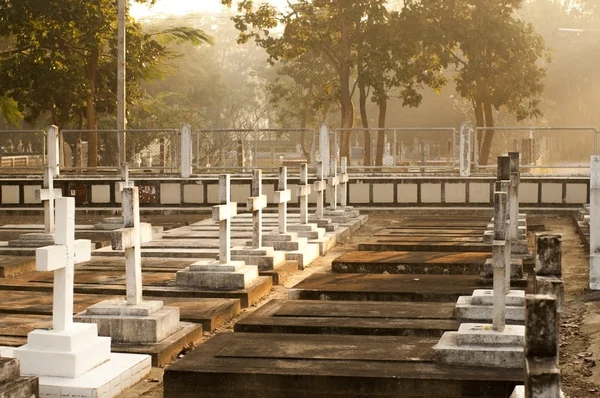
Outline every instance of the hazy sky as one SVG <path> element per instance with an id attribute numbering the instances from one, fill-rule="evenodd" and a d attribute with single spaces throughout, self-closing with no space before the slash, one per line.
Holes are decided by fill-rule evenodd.
<path id="1" fill-rule="evenodd" d="M 158 0 L 153 7 L 144 6 L 136 3 L 132 3 L 131 8 L 131 13 L 135 18 L 139 18 L 155 14 L 161 14 L 180 15 L 192 12 L 217 12 L 224 8 L 222 7 L 220 0 Z M 267 2 L 277 5 L 285 4 L 285 0 L 270 0 Z M 233 3 L 233 8 L 238 3 L 234 0 Z M 257 4 L 262 2 L 256 1 Z"/>

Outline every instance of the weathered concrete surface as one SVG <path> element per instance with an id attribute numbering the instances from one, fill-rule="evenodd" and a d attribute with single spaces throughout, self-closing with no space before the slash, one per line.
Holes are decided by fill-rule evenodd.
<path id="1" fill-rule="evenodd" d="M 482 252 L 491 253 L 493 245 L 481 243 L 458 241 L 440 241 L 433 238 L 423 238 L 416 238 L 411 241 L 405 241 L 401 238 L 391 239 L 378 238 L 363 242 L 358 244 L 358 250 L 363 251 L 428 251 L 451 252 Z"/>
<path id="2" fill-rule="evenodd" d="M 0 358 L 0 398 L 33 398 L 39 396 L 39 383 L 38 378 L 29 376 L 21 378 L 20 373 L 19 360 L 14 358 Z"/>
<path id="3" fill-rule="evenodd" d="M 164 396 L 184 398 L 201 396 L 225 398 L 230 397 L 315 397 L 332 396 L 355 397 L 377 396 L 382 397 L 507 397 L 523 378 L 522 370 L 491 369 L 442 365 L 434 363 L 432 346 L 437 342 L 436 338 L 384 336 L 371 336 L 225 333 L 216 336 L 178 362 L 166 369 L 164 379 Z"/>
<path id="4" fill-rule="evenodd" d="M 35 271 L 35 257 L 24 257 L 4 256 L 0 256 L 0 278 L 10 278 L 21 275 L 25 273 Z"/>

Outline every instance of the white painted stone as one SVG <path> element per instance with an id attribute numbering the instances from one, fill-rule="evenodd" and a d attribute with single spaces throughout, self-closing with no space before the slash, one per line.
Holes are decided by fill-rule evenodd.
<path id="1" fill-rule="evenodd" d="M 20 204 L 20 199 L 19 186 L 17 185 L 2 185 L 1 188 L 2 200 L 2 204 Z"/>
<path id="2" fill-rule="evenodd" d="M 572 203 L 581 204 L 586 203 L 590 200 L 587 195 L 587 184 L 574 184 L 566 183 L 566 203 Z"/>
<path id="3" fill-rule="evenodd" d="M 110 185 L 102 184 L 104 185 L 92 185 L 91 190 L 91 199 L 92 203 L 110 203 Z"/>
<path id="4" fill-rule="evenodd" d="M 421 186 L 421 203 L 441 203 L 441 183 L 423 183 L 419 186 Z"/>
<path id="5" fill-rule="evenodd" d="M 466 183 L 445 183 L 445 203 L 466 203 Z"/>
<path id="6" fill-rule="evenodd" d="M 197 204 L 204 203 L 204 184 L 184 184 L 184 203 Z"/>
<path id="7" fill-rule="evenodd" d="M 542 196 L 541 203 L 562 203 L 562 184 L 558 183 L 542 183 Z"/>
<path id="8" fill-rule="evenodd" d="M 173 204 L 177 205 L 181 204 L 181 185 L 178 183 L 160 183 L 160 204 Z"/>
<path id="9" fill-rule="evenodd" d="M 350 202 L 355 203 L 370 203 L 369 190 L 369 184 L 357 182 L 358 183 L 349 183 L 349 192 Z"/>
<path id="10" fill-rule="evenodd" d="M 477 183 L 469 182 L 469 203 L 490 203 L 490 185 L 487 183 Z"/>
<path id="11" fill-rule="evenodd" d="M 418 184 L 410 183 L 397 184 L 397 197 L 398 203 L 417 203 L 418 197 Z"/>
<path id="12" fill-rule="evenodd" d="M 39 185 L 24 185 L 23 189 L 24 199 L 24 204 L 35 204 L 40 203 L 40 199 L 36 197 L 36 191 L 39 191 L 43 187 Z"/>
<path id="13" fill-rule="evenodd" d="M 521 183 L 519 187 L 519 203 L 538 203 L 538 183 Z"/>
<path id="14" fill-rule="evenodd" d="M 373 199 L 374 203 L 394 203 L 394 184 L 373 184 Z"/>

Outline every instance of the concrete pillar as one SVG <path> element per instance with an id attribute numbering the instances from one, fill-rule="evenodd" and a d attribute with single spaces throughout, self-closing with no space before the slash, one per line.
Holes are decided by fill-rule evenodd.
<path id="1" fill-rule="evenodd" d="M 459 164 L 459 172 L 461 177 L 470 177 L 471 148 L 471 144 L 470 137 L 471 129 L 470 124 L 466 122 L 461 125 L 460 129 Z"/>
<path id="2" fill-rule="evenodd" d="M 192 145 L 191 126 L 188 124 L 183 124 L 181 132 L 181 143 L 180 147 L 181 153 L 180 155 L 181 169 L 180 168 L 182 178 L 189 178 L 192 173 Z"/>
<path id="3" fill-rule="evenodd" d="M 508 153 L 510 160 L 510 174 L 511 188 L 509 192 L 510 212 L 509 216 L 511 225 L 510 230 L 510 238 L 513 242 L 518 240 L 518 225 L 519 203 L 518 198 L 520 178 L 520 154 L 517 152 L 510 152 Z"/>
<path id="4" fill-rule="evenodd" d="M 564 284 L 562 278 L 562 235 L 554 234 L 540 233 L 536 235 L 536 246 L 535 269 L 536 276 L 535 283 L 535 290 L 536 294 L 541 294 L 554 295 L 557 299 L 557 311 L 561 314 L 564 301 Z"/>
<path id="5" fill-rule="evenodd" d="M 52 125 L 48 128 L 47 135 L 47 164 L 51 169 L 54 178 L 59 177 L 59 161 L 60 157 L 59 140 L 59 131 L 57 126 Z"/>
<path id="6" fill-rule="evenodd" d="M 507 266 L 505 253 L 506 237 L 506 216 L 507 194 L 504 192 L 494 192 L 494 239 L 492 251 L 493 279 L 493 329 L 497 331 L 504 331 L 505 325 L 506 280 L 507 276 L 506 270 Z"/>
<path id="7" fill-rule="evenodd" d="M 589 286 L 590 290 L 600 290 L 600 156 L 591 156 L 590 179 L 590 221 L 589 225 L 590 233 L 590 245 Z"/>
<path id="8" fill-rule="evenodd" d="M 319 144 L 321 161 L 322 161 L 323 172 L 325 176 L 329 176 L 330 147 L 329 135 L 329 131 L 328 126 L 324 124 L 320 126 L 319 137 Z"/>

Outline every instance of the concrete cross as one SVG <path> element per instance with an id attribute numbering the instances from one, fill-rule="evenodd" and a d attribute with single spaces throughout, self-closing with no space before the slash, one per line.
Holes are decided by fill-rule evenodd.
<path id="1" fill-rule="evenodd" d="M 91 240 L 75 240 L 75 205 L 74 198 L 57 198 L 56 203 L 56 212 L 57 220 L 55 234 L 55 245 L 40 248 L 36 248 L 36 270 L 45 272 L 54 271 L 53 301 L 53 330 L 58 331 L 65 331 L 73 324 L 74 268 L 75 264 L 89 261 L 91 257 Z"/>
<path id="2" fill-rule="evenodd" d="M 340 187 L 340 204 L 342 208 L 347 207 L 348 183 L 349 179 L 347 163 L 347 158 L 342 156 L 341 160 L 340 181 L 339 179 Z"/>
<path id="3" fill-rule="evenodd" d="M 47 166 L 44 171 L 43 189 L 36 189 L 35 194 L 35 199 L 44 203 L 45 231 L 47 233 L 54 233 L 55 227 L 55 199 L 62 197 L 62 189 L 54 189 L 53 182 L 54 174 L 51 167 Z"/>
<path id="4" fill-rule="evenodd" d="M 283 166 L 280 167 L 279 178 L 278 191 L 276 191 L 274 195 L 275 201 L 278 205 L 278 209 L 279 221 L 278 220 L 279 233 L 287 233 L 287 204 L 291 199 L 291 190 L 287 189 L 287 167 Z"/>
<path id="5" fill-rule="evenodd" d="M 126 162 L 123 166 L 122 169 L 122 175 L 124 179 L 124 181 L 120 181 L 116 183 L 116 185 L 118 192 L 122 192 L 125 188 L 133 188 L 134 186 L 134 182 L 129 180 L 129 168 Z"/>
<path id="6" fill-rule="evenodd" d="M 322 219 L 324 214 L 324 192 L 326 188 L 326 181 L 324 180 L 324 176 L 323 161 L 318 161 L 317 172 L 317 180 L 313 184 L 313 188 L 316 193 L 317 191 L 317 206 L 316 215 L 317 219 Z"/>
<path id="7" fill-rule="evenodd" d="M 508 153 L 510 160 L 510 181 L 511 183 L 509 195 L 510 209 L 510 238 L 513 242 L 518 240 L 518 224 L 519 204 L 518 197 L 520 178 L 520 156 L 519 152 L 510 152 Z"/>
<path id="8" fill-rule="evenodd" d="M 231 219 L 237 215 L 237 202 L 230 202 L 230 175 L 220 175 L 219 180 L 219 205 L 213 206 L 212 211 L 212 220 L 219 222 L 220 247 L 219 254 L 219 264 L 229 264 L 231 261 Z"/>
<path id="9" fill-rule="evenodd" d="M 496 224 L 494 219 L 494 240 L 501 240 L 505 242 L 504 249 L 504 257 L 505 255 L 504 263 L 506 264 L 505 269 L 506 276 L 505 279 L 505 290 L 508 295 L 510 291 L 511 259 L 511 242 L 509 233 L 510 229 L 510 222 L 509 218 L 510 212 L 510 202 L 508 198 L 510 187 L 510 181 L 504 180 L 495 182 L 495 191 L 506 193 L 507 197 L 506 202 L 506 212 L 503 223 Z"/>
<path id="10" fill-rule="evenodd" d="M 330 206 L 331 210 L 336 210 L 337 206 L 337 194 L 338 190 L 337 188 L 339 184 L 339 178 L 337 175 L 337 158 L 333 157 L 335 158 L 331 159 L 329 172 L 328 185 L 331 189 L 330 194 Z"/>
<path id="11" fill-rule="evenodd" d="M 507 192 L 494 192 L 494 238 L 492 250 L 493 280 L 493 329 L 500 332 L 504 330 L 505 326 L 506 279 L 507 275 L 506 271 L 506 267 L 511 265 L 506 263 L 507 213 Z"/>
<path id="12" fill-rule="evenodd" d="M 111 243 L 113 250 L 124 250 L 125 254 L 126 268 L 126 292 L 128 305 L 139 305 L 142 301 L 142 278 L 141 255 L 141 244 L 151 240 L 151 236 L 142 236 L 140 225 L 139 200 L 139 193 L 137 187 L 125 187 L 122 192 L 122 213 L 124 221 L 124 228 L 113 231 L 111 238 Z"/>
<path id="13" fill-rule="evenodd" d="M 253 227 L 253 238 L 252 242 L 253 248 L 258 248 L 262 247 L 262 209 L 267 208 L 267 196 L 262 194 L 262 170 L 253 169 L 252 192 L 252 196 L 248 198 L 247 205 L 247 210 L 252 211 Z"/>
<path id="14" fill-rule="evenodd" d="M 308 166 L 306 163 L 302 163 L 300 169 L 300 178 L 299 183 L 296 188 L 297 188 L 297 195 L 300 199 L 300 224 L 308 224 L 308 197 L 312 192 L 312 186 L 308 182 Z"/>

